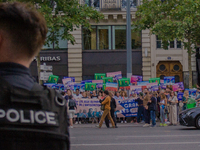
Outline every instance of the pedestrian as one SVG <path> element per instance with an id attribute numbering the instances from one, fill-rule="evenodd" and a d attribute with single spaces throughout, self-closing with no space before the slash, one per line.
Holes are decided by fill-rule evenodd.
<path id="1" fill-rule="evenodd" d="M 110 91 L 112 92 L 109 92 L 109 96 L 111 97 L 111 101 L 110 105 L 111 107 L 111 111 L 110 109 L 111 116 L 115 124 L 115 128 L 117 128 L 116 122 L 117 124 L 116 118 L 114 112 L 115 114 L 116 108 L 116 102 L 114 98 L 114 92 Z M 109 127 L 109 120 L 107 116 L 106 115 L 105 122 L 106 125 L 108 129 Z"/>
<path id="2" fill-rule="evenodd" d="M 69 103 L 68 101 L 69 112 L 70 126 L 70 128 L 73 128 L 73 119 L 76 112 L 75 108 L 76 110 L 77 108 L 76 103 L 74 99 L 72 99 L 72 96 L 69 96 Z"/>
<path id="3" fill-rule="evenodd" d="M 163 93 L 161 93 L 160 98 L 159 107 L 160 105 L 160 122 L 161 120 L 160 126 L 167 126 L 166 122 L 165 124 L 166 117 L 165 112 L 165 108 L 167 105 L 167 99 L 165 94 Z"/>
<path id="4" fill-rule="evenodd" d="M 102 101 L 101 104 L 104 105 L 105 109 L 102 116 L 101 115 L 101 119 L 99 125 L 97 127 L 101 128 L 104 120 L 105 120 L 106 115 L 111 122 L 113 128 L 115 128 L 115 124 L 111 116 L 110 112 L 111 108 L 110 106 L 111 100 L 111 96 L 110 98 L 109 93 L 106 89 L 103 93 L 103 95 L 105 98 L 106 99 Z"/>
<path id="5" fill-rule="evenodd" d="M 139 98 L 138 98 L 134 101 L 138 103 L 137 121 L 137 123 L 140 123 L 142 119 L 142 122 L 144 122 L 144 113 L 143 100 L 143 93 L 141 92 L 140 91 Z"/>
<path id="6" fill-rule="evenodd" d="M 143 101 L 144 111 L 145 125 L 142 127 L 149 127 L 150 125 L 150 113 L 148 107 L 148 105 L 147 105 L 150 100 L 149 92 L 146 88 L 144 91 L 145 92 L 145 96 Z"/>
<path id="7" fill-rule="evenodd" d="M 156 113 L 155 115 L 156 107 L 156 100 L 153 93 L 151 91 L 149 95 L 150 97 L 150 99 L 147 105 L 148 105 L 148 110 L 150 111 L 150 115 L 152 122 L 152 123 L 151 127 L 155 127 L 156 125 Z"/>
<path id="8" fill-rule="evenodd" d="M 177 95 L 176 97 L 174 91 L 171 91 L 170 98 L 169 97 L 170 107 L 170 112 L 169 117 L 170 125 L 177 125 L 177 106 L 178 102 Z"/>

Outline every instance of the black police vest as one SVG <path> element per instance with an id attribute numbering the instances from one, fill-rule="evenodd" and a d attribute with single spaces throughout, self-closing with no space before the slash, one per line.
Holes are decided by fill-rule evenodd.
<path id="1" fill-rule="evenodd" d="M 52 89 L 35 84 L 31 92 L 25 89 L 14 87 L 7 83 L 4 79 L 0 78 L 0 150 L 69 150 L 69 139 L 68 126 L 67 113 L 66 102 L 59 93 Z"/>

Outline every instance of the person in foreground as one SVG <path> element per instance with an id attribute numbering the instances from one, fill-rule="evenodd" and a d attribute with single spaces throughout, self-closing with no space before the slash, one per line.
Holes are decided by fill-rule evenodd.
<path id="1" fill-rule="evenodd" d="M 101 118 L 99 125 L 96 126 L 100 128 L 101 128 L 104 120 L 105 120 L 106 115 L 111 122 L 113 128 L 115 128 L 115 124 L 111 116 L 110 110 L 111 110 L 110 104 L 111 102 L 111 96 L 110 98 L 109 93 L 106 89 L 103 93 L 104 98 L 105 97 L 103 101 L 100 103 L 103 105 L 105 105 L 105 109 Z"/>
<path id="2" fill-rule="evenodd" d="M 59 149 L 60 150 L 69 150 L 69 139 L 67 117 L 67 111 L 66 102 L 61 95 L 54 90 L 38 85 L 40 84 L 35 83 L 28 69 L 32 61 L 41 49 L 46 39 L 47 29 L 46 23 L 44 18 L 34 7 L 24 3 L 15 2 L 13 3 L 0 3 L 0 78 L 0 150 L 44 150 L 46 149 L 51 150 Z"/>

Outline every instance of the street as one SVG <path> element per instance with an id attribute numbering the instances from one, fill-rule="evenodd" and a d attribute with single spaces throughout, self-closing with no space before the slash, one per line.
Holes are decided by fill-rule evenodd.
<path id="1" fill-rule="evenodd" d="M 200 150 L 200 130 L 196 130 L 196 128 L 191 128 L 180 126 L 156 127 L 152 128 L 148 127 L 143 129 L 142 124 L 136 125 L 128 123 L 130 124 L 118 124 L 119 128 L 106 128 L 104 123 L 101 129 L 95 128 L 95 124 L 79 125 L 75 125 L 73 129 L 70 129 L 71 149 L 72 150 L 112 150 L 110 149 L 117 150 L 173 150 L 171 149 L 178 150 Z"/>

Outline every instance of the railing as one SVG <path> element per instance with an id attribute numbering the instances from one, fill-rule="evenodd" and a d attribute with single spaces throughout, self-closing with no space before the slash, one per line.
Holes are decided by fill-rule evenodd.
<path id="1" fill-rule="evenodd" d="M 82 4 L 85 4 L 91 7 L 93 7 L 97 9 L 97 10 L 104 11 L 111 11 L 113 10 L 126 11 L 127 0 L 80 0 L 81 5 Z M 135 9 L 140 3 L 140 0 L 130 0 L 130 7 L 131 9 Z"/>

